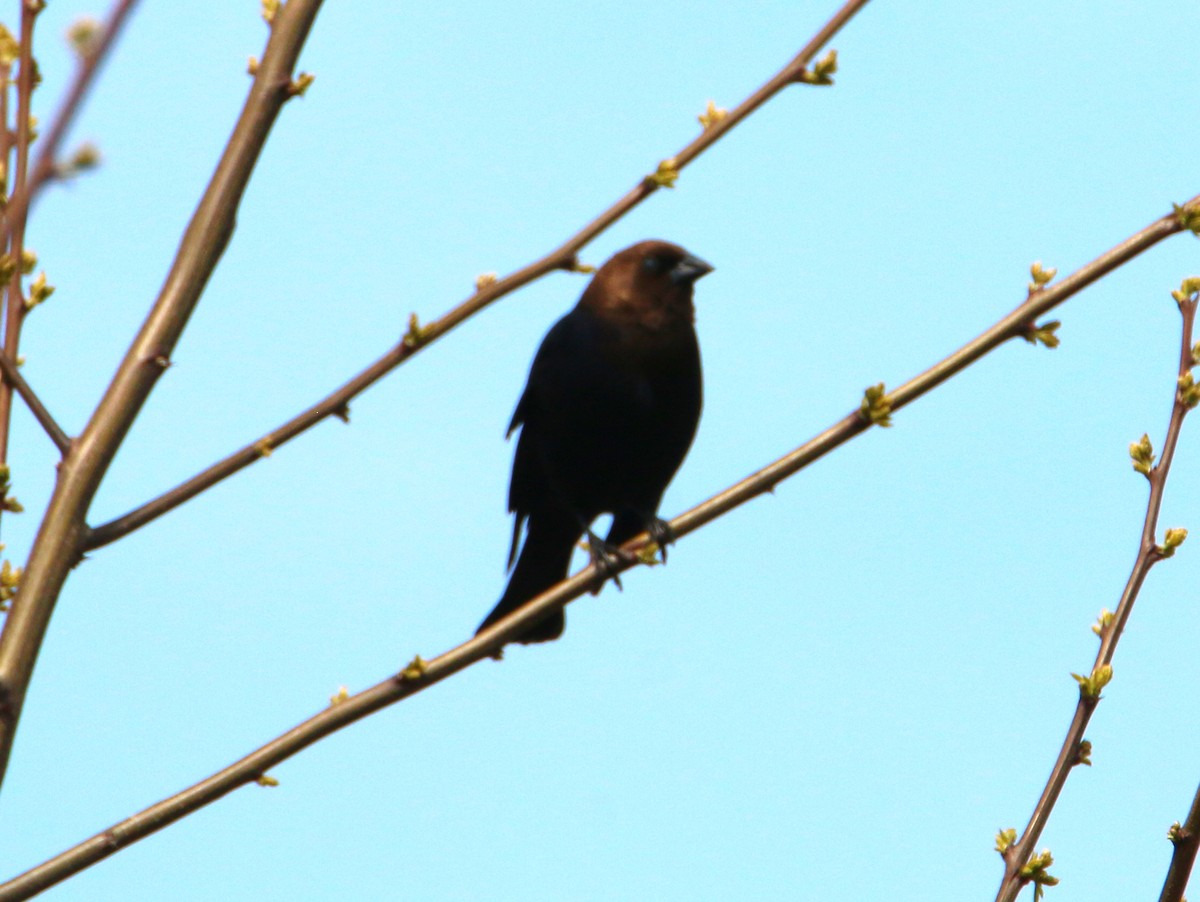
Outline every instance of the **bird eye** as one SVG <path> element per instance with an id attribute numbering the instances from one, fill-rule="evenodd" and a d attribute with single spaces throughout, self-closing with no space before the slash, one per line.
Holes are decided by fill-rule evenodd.
<path id="1" fill-rule="evenodd" d="M 657 274 L 663 272 L 667 267 L 667 262 L 663 257 L 656 255 L 649 255 L 643 261 L 643 268 L 648 272 L 652 274 Z"/>

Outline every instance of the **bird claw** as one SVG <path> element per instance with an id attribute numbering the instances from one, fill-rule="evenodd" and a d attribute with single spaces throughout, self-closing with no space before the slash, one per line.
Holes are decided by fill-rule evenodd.
<path id="1" fill-rule="evenodd" d="M 605 581 L 611 579 L 619 591 L 624 591 L 619 576 L 619 567 L 623 564 L 630 562 L 628 555 L 619 548 L 613 546 L 601 539 L 589 529 L 587 533 L 587 545 L 590 562 L 597 574 L 595 584 L 591 591 L 591 595 L 598 595 Z"/>
<path id="2" fill-rule="evenodd" d="M 656 517 L 652 517 L 647 521 L 646 531 L 660 551 L 663 565 L 667 560 L 667 546 L 674 543 L 676 536 L 674 530 L 666 520 Z"/>

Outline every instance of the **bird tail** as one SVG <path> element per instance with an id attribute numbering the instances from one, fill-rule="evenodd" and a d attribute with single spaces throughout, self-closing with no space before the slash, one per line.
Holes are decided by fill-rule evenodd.
<path id="1" fill-rule="evenodd" d="M 575 545 L 582 536 L 582 530 L 569 515 L 559 516 L 538 515 L 530 517 L 526 538 L 506 590 L 494 608 L 478 628 L 477 632 L 489 627 L 566 577 Z M 526 644 L 556 640 L 561 636 L 565 626 L 565 616 L 562 609 L 558 609 L 532 625 L 524 632 L 515 637 L 514 641 Z"/>

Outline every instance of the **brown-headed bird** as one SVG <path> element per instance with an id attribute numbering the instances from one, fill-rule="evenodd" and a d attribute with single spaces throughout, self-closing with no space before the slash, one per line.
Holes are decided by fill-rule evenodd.
<path id="1" fill-rule="evenodd" d="M 685 456 L 695 434 L 702 406 L 701 362 L 694 327 L 693 283 L 713 268 L 677 245 L 658 240 L 643 241 L 616 254 L 598 270 L 575 307 L 549 330 L 537 353 L 507 434 L 521 427 L 513 464 L 507 507 L 516 515 L 508 565 L 516 564 L 504 594 L 478 629 L 483 630 L 566 577 L 574 547 L 587 533 L 593 561 L 603 565 L 616 547 L 646 530 L 664 550 L 671 537 L 668 525 L 656 515 L 662 495 Z M 554 640 L 562 634 L 566 618 L 560 608 L 515 637 L 517 642 L 530 643 Z M 612 526 L 603 544 L 592 534 L 590 524 L 603 513 L 613 514 Z M 523 523 L 527 525 L 524 543 L 517 557 Z"/>

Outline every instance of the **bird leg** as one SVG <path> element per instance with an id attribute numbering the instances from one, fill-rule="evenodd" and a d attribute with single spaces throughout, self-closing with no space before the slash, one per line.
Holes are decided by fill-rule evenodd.
<path id="1" fill-rule="evenodd" d="M 675 542 L 676 535 L 669 522 L 656 516 L 646 518 L 645 530 L 660 550 L 663 564 L 667 562 L 667 546 Z"/>
<path id="2" fill-rule="evenodd" d="M 610 577 L 619 591 L 623 591 L 618 570 L 619 565 L 626 562 L 625 557 L 617 546 L 610 545 L 593 532 L 590 527 L 584 527 L 587 540 L 587 548 L 591 564 L 597 572 L 596 582 L 590 593 L 594 595 L 599 594 L 603 584 Z"/>

